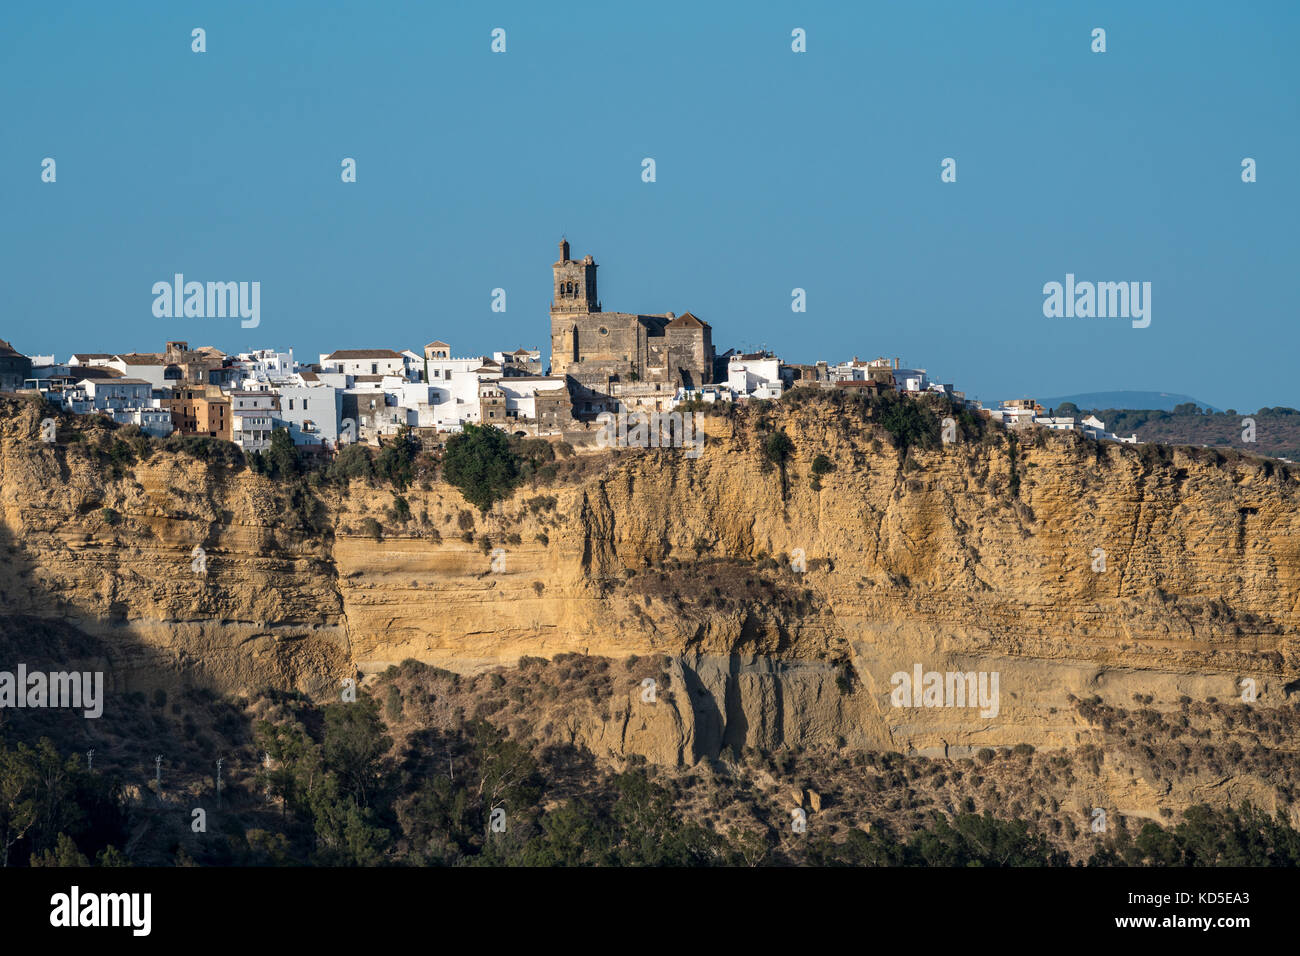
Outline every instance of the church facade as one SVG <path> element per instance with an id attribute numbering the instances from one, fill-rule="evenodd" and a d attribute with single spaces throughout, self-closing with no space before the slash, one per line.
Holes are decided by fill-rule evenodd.
<path id="1" fill-rule="evenodd" d="M 571 259 L 568 240 L 560 241 L 560 258 L 553 266 L 553 298 L 551 306 L 551 375 L 567 375 L 592 396 L 627 397 L 651 390 L 660 393 L 680 387 L 696 388 L 712 382 L 714 357 L 710 326 L 690 313 L 635 314 L 603 311 L 597 292 L 597 265 L 590 254 L 579 261 Z"/>

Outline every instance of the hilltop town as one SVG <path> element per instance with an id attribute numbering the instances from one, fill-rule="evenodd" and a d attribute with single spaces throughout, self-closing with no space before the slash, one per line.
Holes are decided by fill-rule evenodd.
<path id="1" fill-rule="evenodd" d="M 1092 438 L 1137 442 L 1110 434 L 1098 418 L 1053 417 L 1034 399 L 1013 399 L 987 409 L 951 385 L 931 380 L 925 368 L 903 366 L 900 358 L 790 364 L 771 352 L 715 351 L 711 325 L 692 314 L 604 312 L 598 294 L 596 263 L 591 255 L 573 260 L 568 240 L 561 240 L 553 272 L 549 357 L 536 347 L 457 357 L 450 342 L 435 339 L 419 349 L 341 348 L 308 362 L 273 348 L 230 354 L 183 340 L 166 341 L 163 352 L 73 353 L 62 363 L 53 355 L 25 355 L 0 339 L 0 390 L 35 393 L 66 413 L 102 415 L 157 437 L 179 434 L 228 440 L 250 453 L 269 450 L 273 432 L 283 428 L 303 451 L 329 454 L 352 442 L 379 445 L 407 430 L 422 442 L 436 442 L 470 424 L 495 426 L 518 436 L 561 437 L 588 430 L 603 413 L 669 412 L 685 402 L 719 403 L 776 399 L 795 388 L 860 390 L 874 397 L 889 391 L 915 396 L 936 392 L 960 407 L 1011 428 L 1037 427 L 1080 432 Z"/>

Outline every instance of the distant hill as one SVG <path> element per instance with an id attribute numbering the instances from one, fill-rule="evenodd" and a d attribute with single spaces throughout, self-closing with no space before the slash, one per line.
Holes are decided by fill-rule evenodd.
<path id="1" fill-rule="evenodd" d="M 1201 411 L 1189 401 L 1172 411 L 1153 409 L 1079 407 L 1079 414 L 1093 412 L 1117 435 L 1126 436 L 1135 433 L 1140 441 L 1182 445 L 1200 445 L 1234 449 L 1251 454 L 1285 458 L 1291 461 L 1300 461 L 1300 410 L 1284 407 L 1265 408 L 1246 412 L 1223 412 Z M 1054 406 L 1060 414 L 1060 402 Z M 1066 414 L 1076 414 L 1067 407 Z"/>
<path id="2" fill-rule="evenodd" d="M 1086 393 L 1049 398 L 1037 399 L 1047 409 L 1066 402 L 1071 402 L 1081 409 L 1133 409 L 1173 411 L 1176 406 L 1191 402 L 1201 409 L 1217 412 L 1222 410 L 1188 396 L 1174 393 L 1128 390 Z"/>

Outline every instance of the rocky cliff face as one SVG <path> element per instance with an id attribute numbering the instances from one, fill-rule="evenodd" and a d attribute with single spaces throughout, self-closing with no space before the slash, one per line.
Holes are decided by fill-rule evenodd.
<path id="1" fill-rule="evenodd" d="M 826 745 L 955 756 L 986 746 L 1073 747 L 1101 739 L 1069 697 L 1173 709 L 1181 698 L 1238 700 L 1251 679 L 1260 709 L 1282 706 L 1300 671 L 1300 520 L 1297 476 L 1274 462 L 1198 450 L 1098 445 L 1067 435 L 1015 443 L 999 433 L 904 455 L 859 412 L 816 405 L 707 418 L 707 444 L 697 460 L 677 450 L 607 451 L 479 516 L 445 483 L 408 489 L 409 521 L 393 516 L 394 492 L 364 484 L 296 491 L 249 472 L 160 451 L 113 474 L 89 441 L 42 443 L 34 406 L 7 403 L 0 446 L 0 599 L 7 614 L 66 619 L 102 641 L 116 691 L 196 682 L 234 693 L 272 684 L 327 695 L 354 673 L 372 674 L 409 657 L 462 673 L 570 651 L 612 657 L 665 655 L 676 693 L 652 710 L 633 691 L 575 717 L 573 737 L 600 750 L 689 763 L 733 748 Z M 897 707 L 891 701 L 891 675 L 920 670 L 998 675 L 996 714 L 971 706 Z M 795 444 L 784 470 L 765 463 L 760 436 L 781 427 Z M 834 465 L 814 486 L 809 466 L 820 453 Z M 384 526 L 381 540 L 362 532 L 367 517 Z M 207 573 L 195 572 L 195 548 L 203 549 Z"/>

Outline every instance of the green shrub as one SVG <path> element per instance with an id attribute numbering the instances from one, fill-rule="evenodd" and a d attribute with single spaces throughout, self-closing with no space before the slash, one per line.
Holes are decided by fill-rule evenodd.
<path id="1" fill-rule="evenodd" d="M 345 483 L 355 478 L 363 478 L 368 479 L 374 477 L 374 470 L 369 451 L 363 444 L 349 444 L 337 453 L 334 460 L 327 470 L 327 476 L 332 482 Z"/>
<path id="2" fill-rule="evenodd" d="M 462 431 L 448 439 L 443 459 L 445 479 L 459 489 L 466 500 L 486 513 L 496 501 L 509 497 L 520 478 L 520 462 L 511 450 L 509 438 L 496 427 L 467 424 Z"/>
<path id="3" fill-rule="evenodd" d="M 420 449 L 419 443 L 408 427 L 403 426 L 397 435 L 384 444 L 374 464 L 375 473 L 380 477 L 386 479 L 399 489 L 405 489 L 414 478 L 414 460 Z"/>
<path id="4" fill-rule="evenodd" d="M 774 464 L 783 465 L 793 450 L 793 444 L 783 431 L 776 431 L 767 437 L 763 446 L 764 456 Z"/>
<path id="5" fill-rule="evenodd" d="M 930 448 L 937 444 L 937 420 L 934 415 L 917 402 L 911 399 L 903 397 L 894 400 L 889 403 L 880 417 L 880 423 L 894 438 L 899 448 L 905 450 L 912 447 Z"/>

